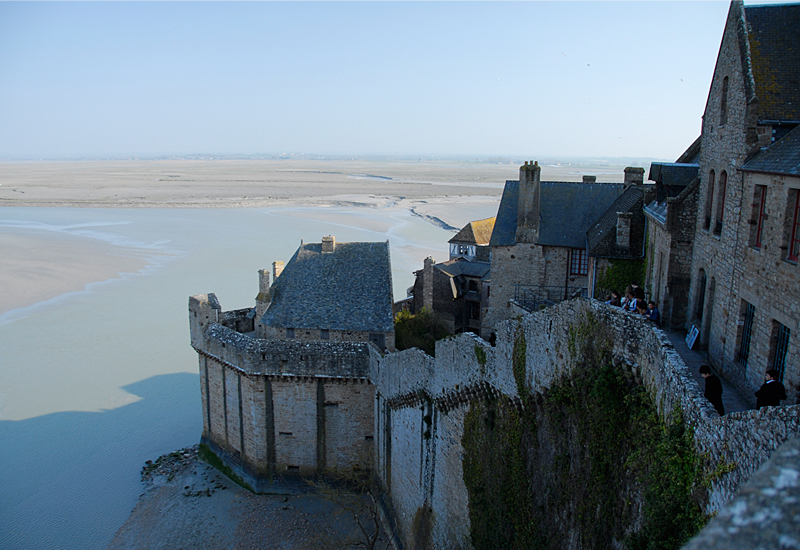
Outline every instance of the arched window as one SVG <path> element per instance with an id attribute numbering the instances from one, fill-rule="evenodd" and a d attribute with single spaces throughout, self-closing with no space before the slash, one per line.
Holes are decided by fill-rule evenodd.
<path id="1" fill-rule="evenodd" d="M 698 279 L 698 295 L 696 311 L 696 316 L 698 320 L 702 320 L 704 307 L 705 307 L 705 299 L 706 283 L 707 281 L 705 271 L 702 269 L 700 269 Z"/>
<path id="2" fill-rule="evenodd" d="M 728 86 L 729 81 L 727 76 L 723 78 L 720 108 L 720 125 L 726 124 L 727 120 L 727 108 Z"/>
<path id="3" fill-rule="evenodd" d="M 727 174 L 724 170 L 720 175 L 717 197 L 716 217 L 716 221 L 714 229 L 714 235 L 720 235 L 722 230 L 725 201 L 727 178 Z"/>
<path id="4" fill-rule="evenodd" d="M 715 180 L 715 174 L 714 170 L 711 170 L 707 181 L 707 192 L 705 208 L 705 217 L 704 228 L 707 232 L 710 227 L 711 221 L 713 201 Z"/>

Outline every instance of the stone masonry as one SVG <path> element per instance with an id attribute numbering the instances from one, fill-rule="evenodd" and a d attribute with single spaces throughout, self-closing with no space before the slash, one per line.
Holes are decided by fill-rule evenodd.
<path id="1" fill-rule="evenodd" d="M 664 333 L 642 318 L 595 301 L 577 299 L 503 323 L 498 327 L 496 348 L 474 335 L 466 334 L 437 342 L 436 359 L 414 349 L 392 354 L 373 364 L 371 377 L 377 387 L 376 436 L 376 472 L 388 492 L 403 544 L 413 549 L 412 539 L 421 514 L 431 515 L 431 543 L 434 548 L 470 548 L 468 496 L 463 480 L 463 420 L 472 400 L 488 396 L 503 397 L 519 402 L 511 361 L 515 332 L 521 326 L 527 342 L 525 380 L 532 393 L 543 390 L 575 368 L 568 351 L 569 329 L 590 314 L 609 331 L 614 361 L 626 366 L 647 387 L 665 420 L 678 405 L 687 423 L 694 429 L 696 450 L 706 454 L 709 466 L 736 464 L 733 470 L 712 482 L 707 513 L 718 511 L 781 443 L 800 434 L 800 406 L 787 406 L 734 413 L 720 417 L 703 397 L 702 392 Z M 477 358 L 485 354 L 485 363 Z"/>
<path id="2" fill-rule="evenodd" d="M 264 340 L 240 331 L 254 328 L 246 310 L 223 312 L 215 295 L 210 294 L 191 297 L 189 306 L 192 344 L 199 356 L 203 417 L 202 440 L 238 475 L 257 492 L 275 490 L 274 482 L 286 477 L 304 476 L 369 464 L 373 451 L 375 390 L 369 378 L 372 363 L 377 363 L 378 351 L 369 343 L 336 343 L 289 340 Z"/>

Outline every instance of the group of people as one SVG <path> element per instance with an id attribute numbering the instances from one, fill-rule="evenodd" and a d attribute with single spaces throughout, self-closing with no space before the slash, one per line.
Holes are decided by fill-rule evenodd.
<path id="1" fill-rule="evenodd" d="M 755 394 L 757 401 L 756 407 L 759 409 L 765 406 L 779 406 L 781 400 L 787 399 L 786 389 L 780 380 L 780 374 L 777 370 L 771 369 L 766 371 L 765 376 L 765 382 Z M 705 388 L 704 395 L 714 407 L 721 416 L 725 414 L 722 398 L 723 389 L 720 379 L 712 373 L 709 366 L 704 364 L 698 369 L 705 382 Z"/>
<path id="2" fill-rule="evenodd" d="M 637 284 L 632 284 L 627 287 L 623 297 L 615 290 L 611 291 L 609 298 L 606 303 L 643 316 L 654 323 L 657 327 L 661 328 L 660 314 L 654 301 L 645 301 L 644 291 Z"/>

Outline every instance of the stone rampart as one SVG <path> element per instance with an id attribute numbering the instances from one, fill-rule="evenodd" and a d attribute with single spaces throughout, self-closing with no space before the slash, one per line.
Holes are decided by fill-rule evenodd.
<path id="1" fill-rule="evenodd" d="M 416 349 L 384 356 L 373 375 L 378 394 L 375 426 L 377 455 L 376 470 L 390 497 L 402 540 L 411 549 L 426 543 L 435 548 L 470 548 L 468 498 L 462 472 L 464 417 L 474 399 L 506 397 L 521 406 L 512 365 L 515 343 L 522 334 L 525 342 L 524 383 L 527 391 L 542 392 L 581 364 L 573 358 L 569 345 L 576 331 L 590 322 L 592 329 L 610 344 L 612 361 L 629 369 L 651 394 L 663 419 L 670 422 L 677 408 L 694 431 L 696 449 L 705 457 L 710 479 L 710 500 L 706 511 L 712 513 L 720 509 L 780 444 L 800 433 L 800 406 L 790 406 L 735 413 L 719 418 L 664 333 L 642 318 L 596 301 L 574 300 L 503 323 L 498 326 L 496 348 L 470 333 L 437 342 L 435 360 Z"/>

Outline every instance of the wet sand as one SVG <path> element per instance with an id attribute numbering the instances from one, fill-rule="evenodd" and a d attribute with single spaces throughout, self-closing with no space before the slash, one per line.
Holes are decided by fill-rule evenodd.
<path id="1" fill-rule="evenodd" d="M 144 479 L 144 491 L 130 517 L 119 530 L 107 550 L 315 550 L 347 548 L 364 539 L 355 522 L 342 506 L 322 496 L 308 492 L 301 487 L 294 494 L 256 495 L 239 486 L 210 466 L 196 458 L 196 447 L 172 453 L 171 463 Z M 380 535 L 376 549 L 387 549 L 388 538 L 385 532 Z"/>
<path id="2" fill-rule="evenodd" d="M 0 245 L 3 267 L 0 271 L 0 314 L 70 293 L 84 290 L 87 284 L 122 277 L 122 273 L 135 273 L 147 266 L 147 259 L 134 249 L 128 249 L 88 238 L 72 235 L 40 231 L 22 233 L 0 229 Z"/>

